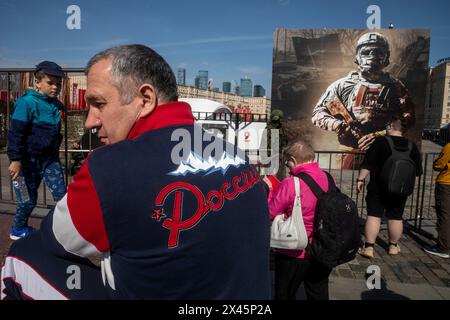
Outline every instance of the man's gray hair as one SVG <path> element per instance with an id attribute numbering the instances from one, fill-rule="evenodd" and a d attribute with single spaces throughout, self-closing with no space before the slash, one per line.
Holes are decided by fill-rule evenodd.
<path id="1" fill-rule="evenodd" d="M 145 83 L 151 84 L 154 88 L 159 99 L 164 102 L 174 101 L 178 101 L 176 79 L 172 70 L 168 64 L 160 55 L 150 48 L 143 45 L 123 45 L 110 48 L 98 53 L 90 59 L 86 67 L 86 75 L 88 74 L 92 66 L 101 60 L 108 59 L 112 59 L 112 68 L 111 75 L 113 83 L 117 88 L 121 96 L 121 104 L 129 104 L 138 94 L 138 90 L 141 85 Z"/>

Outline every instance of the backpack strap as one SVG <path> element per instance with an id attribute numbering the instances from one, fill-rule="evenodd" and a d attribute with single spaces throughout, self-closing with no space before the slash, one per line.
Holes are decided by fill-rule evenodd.
<path id="1" fill-rule="evenodd" d="M 298 177 L 295 176 L 294 179 L 295 193 L 296 193 L 294 202 L 292 210 L 292 215 L 299 223 L 304 229 L 304 224 L 302 211 L 301 202 L 300 185 L 300 181 Z"/>
<path id="2" fill-rule="evenodd" d="M 302 179 L 308 186 L 311 190 L 315 196 L 317 198 L 318 198 L 325 192 L 312 177 L 308 174 L 304 172 L 299 172 L 298 177 Z M 333 179 L 330 174 L 326 171 L 322 171 L 326 174 L 328 182 L 328 187 L 330 191 L 333 188 L 335 188 L 335 184 Z"/>
<path id="3" fill-rule="evenodd" d="M 337 189 L 337 187 L 333 178 L 331 175 L 328 171 L 322 171 L 326 174 L 328 181 L 328 191 L 331 190 Z"/>

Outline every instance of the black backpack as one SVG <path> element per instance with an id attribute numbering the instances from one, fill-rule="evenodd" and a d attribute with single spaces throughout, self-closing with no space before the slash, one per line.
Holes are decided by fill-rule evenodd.
<path id="1" fill-rule="evenodd" d="M 391 136 L 385 136 L 388 142 L 392 153 L 388 159 L 385 162 L 380 173 L 380 179 L 385 189 L 389 194 L 406 197 L 413 193 L 416 175 L 416 165 L 410 156 L 413 145 L 411 141 L 408 141 L 408 148 L 400 148 L 395 146 Z"/>
<path id="2" fill-rule="evenodd" d="M 325 171 L 328 179 L 328 191 L 324 192 L 311 176 L 305 173 L 301 173 L 298 175 L 308 186 L 317 198 L 317 203 L 315 211 L 314 225 L 312 235 L 312 241 L 307 248 L 307 257 L 311 258 L 330 269 L 354 259 L 357 252 L 362 243 L 359 224 L 359 219 L 357 207 L 354 201 L 339 190 L 335 184 L 333 179 L 329 173 Z"/>

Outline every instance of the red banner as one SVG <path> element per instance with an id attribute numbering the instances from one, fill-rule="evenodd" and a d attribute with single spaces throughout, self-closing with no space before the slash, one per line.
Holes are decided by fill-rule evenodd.
<path id="1" fill-rule="evenodd" d="M 82 110 L 86 108 L 85 95 L 86 90 L 84 89 L 79 89 L 78 91 L 78 95 L 79 109 Z"/>
<path id="2" fill-rule="evenodd" d="M 0 100 L 6 103 L 7 101 L 7 91 L 1 91 L 0 96 Z"/>

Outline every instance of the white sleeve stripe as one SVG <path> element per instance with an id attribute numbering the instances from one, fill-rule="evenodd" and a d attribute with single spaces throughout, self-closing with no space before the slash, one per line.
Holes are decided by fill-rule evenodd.
<path id="1" fill-rule="evenodd" d="M 67 193 L 57 204 L 54 210 L 52 228 L 54 234 L 57 241 L 63 246 L 65 250 L 71 253 L 82 257 L 86 257 L 101 254 L 101 252 L 91 243 L 82 237 L 75 227 L 71 217 L 67 203 Z"/>
<path id="2" fill-rule="evenodd" d="M 18 258 L 9 256 L 5 260 L 5 264 L 2 269 L 1 274 L 1 299 L 5 299 L 3 279 L 11 279 L 21 286 L 23 295 L 35 300 L 68 300 L 68 298 L 49 283 L 42 276 L 26 263 Z"/>

